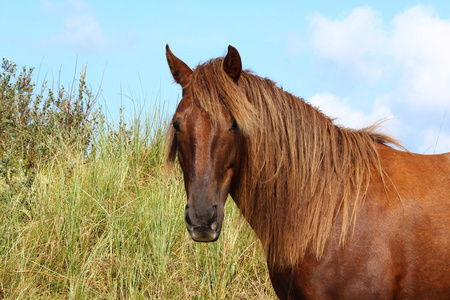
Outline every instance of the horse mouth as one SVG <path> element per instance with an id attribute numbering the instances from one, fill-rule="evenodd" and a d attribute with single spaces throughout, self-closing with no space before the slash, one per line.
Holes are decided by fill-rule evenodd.
<path id="1" fill-rule="evenodd" d="M 219 237 L 220 233 L 220 230 L 214 230 L 211 228 L 197 228 L 193 227 L 191 228 L 187 227 L 188 231 L 192 239 L 197 242 L 212 242 L 216 241 Z"/>

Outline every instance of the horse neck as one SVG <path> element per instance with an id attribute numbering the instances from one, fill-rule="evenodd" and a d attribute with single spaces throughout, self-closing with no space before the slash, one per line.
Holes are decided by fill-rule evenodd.
<path id="1" fill-rule="evenodd" d="M 356 175 L 352 174 L 354 158 L 369 153 L 373 156 L 373 142 L 367 133 L 339 128 L 332 124 L 332 121 L 310 105 L 280 89 L 267 94 L 280 99 L 251 99 L 266 119 L 258 132 L 253 136 L 246 137 L 244 143 L 241 168 L 234 183 L 232 196 L 244 216 L 248 221 L 261 241 L 268 256 L 269 263 L 285 265 L 293 265 L 309 251 L 318 257 L 322 255 L 325 243 L 330 233 L 337 211 L 344 209 L 344 218 L 351 220 L 343 222 L 341 238 L 345 240 L 348 224 L 354 220 L 356 206 L 355 202 L 368 179 L 365 174 L 369 174 L 369 161 L 356 165 Z M 269 107 L 264 107 L 263 100 L 273 100 Z M 352 188 L 357 193 L 349 193 Z"/>

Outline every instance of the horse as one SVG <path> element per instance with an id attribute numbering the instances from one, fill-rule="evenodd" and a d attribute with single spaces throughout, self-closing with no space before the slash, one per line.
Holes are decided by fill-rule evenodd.
<path id="1" fill-rule="evenodd" d="M 166 58 L 175 82 L 181 85 L 182 96 L 167 132 L 167 164 L 172 166 L 177 159 L 181 166 L 187 198 L 184 217 L 187 230 L 195 242 L 215 242 L 221 232 L 225 200 L 230 196 L 261 242 L 266 256 L 269 275 L 273 287 L 279 299 L 450 299 L 450 248 L 449 239 L 450 217 L 450 153 L 435 155 L 422 155 L 409 152 L 393 137 L 380 132 L 378 124 L 358 130 L 343 127 L 304 100 L 285 91 L 270 79 L 262 78 L 248 70 L 243 70 L 240 53 L 230 45 L 226 56 L 210 60 L 191 69 L 171 52 L 166 44 Z"/>

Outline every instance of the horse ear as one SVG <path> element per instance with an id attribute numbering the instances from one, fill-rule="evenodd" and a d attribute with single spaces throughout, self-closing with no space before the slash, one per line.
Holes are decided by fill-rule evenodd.
<path id="1" fill-rule="evenodd" d="M 173 54 L 170 49 L 168 44 L 166 44 L 166 56 L 170 70 L 173 76 L 174 80 L 178 83 L 183 87 L 189 83 L 189 82 L 192 78 L 192 70 L 182 61 Z"/>
<path id="2" fill-rule="evenodd" d="M 237 82 L 241 74 L 242 70 L 242 66 L 241 59 L 239 53 L 236 48 L 232 47 L 234 46 L 229 45 L 228 48 L 228 52 L 223 62 L 223 69 L 234 82 Z"/>

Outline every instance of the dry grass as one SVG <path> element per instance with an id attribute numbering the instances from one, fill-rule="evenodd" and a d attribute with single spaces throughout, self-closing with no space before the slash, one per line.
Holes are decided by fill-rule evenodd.
<path id="1" fill-rule="evenodd" d="M 265 260 L 259 245 L 245 221 L 241 218 L 232 200 L 228 201 L 222 234 L 218 242 L 207 244 L 194 243 L 187 235 L 183 219 L 185 200 L 184 187 L 178 171 L 169 178 L 164 177 L 161 165 L 163 157 L 162 148 L 164 121 L 159 118 L 160 112 L 150 115 L 134 118 L 127 127 L 122 123 L 117 130 L 101 119 L 89 156 L 75 145 L 59 144 L 50 160 L 37 166 L 34 180 L 29 188 L 25 186 L 7 197 L 0 199 L 0 298 L 12 299 L 275 299 L 267 273 Z"/>

